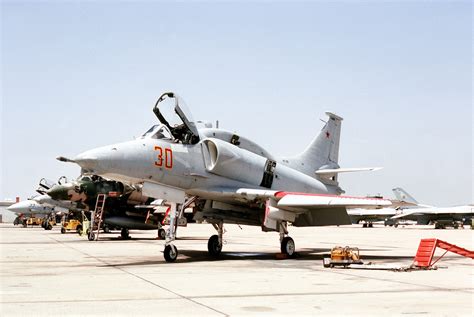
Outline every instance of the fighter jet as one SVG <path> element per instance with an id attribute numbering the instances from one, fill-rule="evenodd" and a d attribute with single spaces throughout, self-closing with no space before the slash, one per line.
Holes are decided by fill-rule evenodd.
<path id="1" fill-rule="evenodd" d="M 45 192 L 45 193 L 55 200 L 61 200 L 70 201 L 81 205 L 84 210 L 91 211 L 95 208 L 98 194 L 104 194 L 108 195 L 104 208 L 104 223 L 106 232 L 111 228 L 120 228 L 122 239 L 130 239 L 129 232 L 130 229 L 147 230 L 158 230 L 159 237 L 165 239 L 165 232 L 160 223 L 163 220 L 158 216 L 164 216 L 154 212 L 156 206 L 152 203 L 156 200 L 150 197 L 144 196 L 139 185 L 133 186 L 116 181 L 111 180 L 107 180 L 97 175 L 84 175 L 76 180 L 62 184 L 55 185 Z"/>
<path id="2" fill-rule="evenodd" d="M 349 209 L 348 212 L 349 215 L 353 224 L 358 224 L 362 222 L 364 228 L 369 228 L 373 227 L 373 222 L 384 221 L 384 224 L 397 227 L 398 225 L 398 220 L 391 218 L 403 212 L 404 208 L 411 208 L 418 205 L 405 197 L 398 195 L 397 189 L 392 189 L 397 199 L 391 200 L 393 206 L 391 207 L 379 209 L 365 209 L 363 208 Z M 382 198 L 380 195 L 378 196 L 371 196 L 377 198 Z"/>
<path id="3" fill-rule="evenodd" d="M 69 203 L 59 202 L 52 199 L 47 194 L 35 196 L 23 201 L 21 201 L 10 206 L 6 209 L 14 213 L 18 216 L 13 223 L 20 223 L 23 216 L 28 217 L 26 218 L 39 216 L 39 217 L 45 219 L 42 223 L 43 228 L 47 230 L 51 230 L 52 226 L 47 222 L 51 216 L 57 213 L 61 213 L 68 212 L 72 207 Z"/>
<path id="4" fill-rule="evenodd" d="M 350 216 L 352 224 L 358 224 L 362 222 L 364 228 L 369 228 L 373 227 L 373 222 L 382 221 L 388 222 L 391 218 L 397 214 L 397 208 L 389 208 L 375 209 L 377 210 L 369 209 L 357 208 L 355 209 L 348 209 L 348 215 Z"/>
<path id="5" fill-rule="evenodd" d="M 23 223 L 23 217 L 29 218 L 38 216 L 43 219 L 42 226 L 45 230 L 51 230 L 52 226 L 49 222 L 50 217 L 58 213 L 65 213 L 77 206 L 68 201 L 56 201 L 44 193 L 56 184 L 52 183 L 44 178 L 39 181 L 39 186 L 36 191 L 40 195 L 33 196 L 24 201 L 21 201 L 10 206 L 6 209 L 14 213 L 18 216 L 14 221 L 15 224 Z M 65 177 L 61 177 L 58 181 L 59 184 L 66 180 Z"/>
<path id="6" fill-rule="evenodd" d="M 161 198 L 180 205 L 180 209 L 172 212 L 163 255 L 168 262 L 175 261 L 179 253 L 173 243 L 176 231 L 176 220 L 191 203 L 195 204 L 195 219 L 208 222 L 216 228 L 218 234 L 211 236 L 208 242 L 208 252 L 215 257 L 221 253 L 223 243 L 224 223 L 228 223 L 261 226 L 263 231 L 275 231 L 280 233 L 280 251 L 290 257 L 295 254 L 295 244 L 288 231 L 288 222 L 296 227 L 351 224 L 346 208 L 367 207 L 379 208 L 391 205 L 389 200 L 363 197 L 341 196 L 344 192 L 339 185 L 338 173 L 371 170 L 374 168 L 344 169 L 338 165 L 339 146 L 342 118 L 327 111 L 328 120 L 318 135 L 301 154 L 286 158 L 276 157 L 251 140 L 232 132 L 213 128 L 198 129 L 182 99 L 174 93 L 168 92 L 160 96 L 152 110 L 161 123 L 152 127 L 141 137 L 131 141 L 106 146 L 81 153 L 73 159 L 59 157 L 59 161 L 74 162 L 81 166 L 83 173 L 92 173 L 133 184 L 140 184 L 144 195 Z"/>
<path id="7" fill-rule="evenodd" d="M 470 224 L 474 215 L 474 205 L 468 205 L 448 207 L 435 207 L 428 205 L 418 203 L 414 198 L 401 188 L 394 188 L 393 190 L 398 200 L 404 200 L 411 203 L 416 204 L 416 207 L 408 208 L 394 216 L 390 219 L 398 220 L 403 219 L 417 221 L 417 224 L 425 225 L 430 224 L 434 224 L 436 229 L 443 229 L 447 226 L 451 226 L 457 229 L 461 225 Z"/>

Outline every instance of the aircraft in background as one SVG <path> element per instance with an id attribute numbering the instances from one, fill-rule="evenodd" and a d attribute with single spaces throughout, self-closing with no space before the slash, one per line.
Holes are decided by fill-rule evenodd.
<path id="1" fill-rule="evenodd" d="M 85 175 L 73 181 L 56 185 L 47 190 L 45 193 L 55 200 L 66 201 L 70 201 L 80 205 L 86 211 L 91 211 L 95 209 L 98 194 L 103 194 L 107 195 L 104 207 L 104 231 L 108 232 L 110 229 L 117 228 L 121 229 L 121 235 L 123 239 L 130 239 L 129 229 L 146 230 L 158 230 L 158 236 L 163 239 L 165 238 L 165 231 L 162 227 L 161 222 L 167 209 L 160 204 L 153 198 L 143 195 L 141 191 L 140 185 L 132 186 L 117 181 L 107 180 L 97 175 Z"/>
<path id="2" fill-rule="evenodd" d="M 357 224 L 363 222 L 362 227 L 365 228 L 369 228 L 373 227 L 373 222 L 384 221 L 385 223 L 389 223 L 391 218 L 397 214 L 397 208 L 392 208 L 370 209 L 357 208 L 355 209 L 350 209 L 347 211 L 352 223 Z"/>
<path id="3" fill-rule="evenodd" d="M 392 217 L 391 219 L 396 220 L 404 219 L 409 220 L 413 220 L 422 225 L 434 224 L 436 229 L 443 229 L 447 226 L 451 226 L 457 228 L 461 225 L 470 224 L 474 215 L 474 205 L 468 205 L 448 207 L 434 207 L 429 205 L 419 204 L 414 198 L 401 188 L 395 188 L 393 190 L 397 199 L 406 201 L 417 205 L 417 207 L 412 207 L 404 209 L 398 214 Z"/>
<path id="4" fill-rule="evenodd" d="M 281 252 L 289 256 L 295 254 L 295 244 L 288 231 L 288 222 L 297 227 L 351 224 L 346 208 L 368 207 L 379 208 L 391 205 L 389 200 L 375 198 L 340 196 L 344 192 L 338 183 L 338 174 L 345 172 L 366 171 L 374 168 L 344 169 L 338 165 L 339 145 L 342 118 L 330 112 L 326 113 L 329 118 L 319 134 L 300 155 L 287 158 L 277 158 L 251 140 L 229 131 L 210 128 L 198 129 L 180 97 L 170 92 L 162 95 L 156 103 L 153 110 L 160 123 L 149 129 L 142 137 L 135 140 L 94 149 L 80 154 L 73 159 L 58 157 L 59 161 L 74 162 L 81 166 L 83 174 L 95 174 L 132 184 L 140 184 L 143 194 L 179 204 L 180 208 L 170 213 L 170 226 L 167 233 L 164 255 L 167 262 L 176 261 L 178 250 L 172 243 L 175 239 L 177 224 L 176 218 L 180 219 L 184 211 L 190 204 L 194 204 L 195 220 L 208 222 L 216 228 L 217 234 L 210 237 L 208 244 L 208 253 L 215 256 L 221 253 L 225 223 L 261 226 L 263 231 L 275 231 L 279 233 Z"/>
<path id="5" fill-rule="evenodd" d="M 49 222 L 50 217 L 52 217 L 56 214 L 61 214 L 69 212 L 69 210 L 76 208 L 76 205 L 68 201 L 58 201 L 53 199 L 44 193 L 54 185 L 54 184 L 44 178 L 40 180 L 38 190 L 37 188 L 38 195 L 31 197 L 26 200 L 15 203 L 6 208 L 17 215 L 17 217 L 14 221 L 14 224 L 18 224 L 22 223 L 25 227 L 25 223 L 23 217 L 30 218 L 36 217 L 43 218 L 42 227 L 46 230 L 51 230 L 52 226 Z M 66 181 L 65 177 L 61 177 L 58 182 Z"/>
<path id="6" fill-rule="evenodd" d="M 397 199 L 390 201 L 397 207 L 390 207 L 378 209 L 362 209 L 364 208 L 349 209 L 348 212 L 349 215 L 353 224 L 358 224 L 363 222 L 363 228 L 369 227 L 373 227 L 373 222 L 384 221 L 384 225 L 388 225 L 398 227 L 398 220 L 393 219 L 393 217 L 399 214 L 406 208 L 412 208 L 413 206 L 417 206 L 415 202 L 405 200 L 406 195 L 403 199 L 397 195 L 396 189 L 392 189 Z M 376 198 L 382 198 L 379 196 L 372 196 Z"/>
<path id="7" fill-rule="evenodd" d="M 22 217 L 31 218 L 37 217 L 45 219 L 42 223 L 42 227 L 47 230 L 52 230 L 52 224 L 47 223 L 48 219 L 57 213 L 64 213 L 69 212 L 69 208 L 73 207 L 67 203 L 55 201 L 45 194 L 46 195 L 41 195 L 35 196 L 23 201 L 21 201 L 10 206 L 6 209 L 14 213 L 18 216 L 13 223 L 18 224 L 23 223 Z"/>

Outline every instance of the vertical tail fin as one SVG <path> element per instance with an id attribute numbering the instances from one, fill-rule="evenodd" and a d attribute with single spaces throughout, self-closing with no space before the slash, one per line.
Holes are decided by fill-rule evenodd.
<path id="1" fill-rule="evenodd" d="M 392 189 L 393 192 L 397 200 L 415 204 L 419 204 L 418 203 L 410 194 L 409 195 L 406 191 L 399 187 Z"/>
<path id="2" fill-rule="evenodd" d="M 322 168 L 327 169 L 332 169 L 339 168 L 338 162 L 341 127 L 342 118 L 330 112 L 325 113 L 330 117 L 321 131 L 305 150 L 303 153 L 293 158 L 293 159 L 297 165 L 297 169 L 306 174 L 315 177 L 315 171 Z"/>

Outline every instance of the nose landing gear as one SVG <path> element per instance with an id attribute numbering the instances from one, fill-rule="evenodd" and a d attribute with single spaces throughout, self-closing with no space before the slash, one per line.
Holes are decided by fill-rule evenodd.
<path id="1" fill-rule="evenodd" d="M 170 245 L 166 245 L 164 251 L 164 257 L 167 262 L 174 262 L 177 258 L 178 254 L 178 250 L 177 249 L 173 244 L 168 244 Z"/>
<path id="2" fill-rule="evenodd" d="M 169 226 L 167 231 L 163 230 L 159 236 L 164 232 L 165 234 L 166 242 L 164 252 L 163 251 L 166 262 L 173 262 L 177 259 L 178 253 L 177 247 L 171 243 L 176 239 L 176 235 L 178 224 L 178 219 L 182 218 L 184 214 L 184 210 L 190 206 L 198 197 L 194 196 L 188 199 L 185 203 L 181 205 L 179 212 L 177 206 L 173 203 L 169 215 L 170 221 Z"/>

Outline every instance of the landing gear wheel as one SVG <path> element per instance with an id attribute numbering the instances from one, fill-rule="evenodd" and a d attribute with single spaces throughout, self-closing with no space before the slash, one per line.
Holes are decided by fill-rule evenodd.
<path id="1" fill-rule="evenodd" d="M 218 235 L 214 235 L 210 237 L 208 241 L 208 251 L 211 256 L 217 256 L 221 253 L 222 249 L 222 245 L 223 244 L 219 243 L 219 239 Z"/>
<path id="2" fill-rule="evenodd" d="M 48 223 L 45 228 L 45 230 L 52 230 L 52 225 L 49 223 Z"/>
<path id="3" fill-rule="evenodd" d="M 77 226 L 76 228 L 76 232 L 80 235 L 82 235 L 83 231 L 81 230 L 83 229 L 82 226 Z"/>
<path id="4" fill-rule="evenodd" d="M 282 241 L 281 242 L 281 252 L 291 257 L 294 255 L 295 251 L 295 245 L 294 240 L 290 237 L 284 237 Z"/>
<path id="5" fill-rule="evenodd" d="M 371 223 L 369 223 L 368 226 L 369 228 L 373 228 L 373 224 Z"/>
<path id="6" fill-rule="evenodd" d="M 92 232 L 90 232 L 88 236 L 88 240 L 90 241 L 94 241 L 95 237 L 95 234 Z"/>
<path id="7" fill-rule="evenodd" d="M 129 230 L 125 228 L 124 227 L 121 231 L 121 238 L 125 240 L 130 239 Z"/>
<path id="8" fill-rule="evenodd" d="M 158 232 L 158 237 L 163 240 L 166 238 L 166 231 L 163 229 L 159 229 Z"/>
<path id="9" fill-rule="evenodd" d="M 64 228 L 65 227 L 61 228 L 61 233 L 64 234 L 66 233 L 66 229 Z"/>
<path id="10" fill-rule="evenodd" d="M 173 262 L 177 259 L 178 253 L 178 251 L 176 247 L 172 244 L 168 245 L 166 245 L 164 251 L 164 257 L 166 261 L 167 262 Z"/>
<path id="11" fill-rule="evenodd" d="M 364 223 L 362 227 L 365 228 L 367 228 L 368 224 L 367 226 L 367 223 Z"/>

